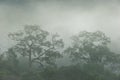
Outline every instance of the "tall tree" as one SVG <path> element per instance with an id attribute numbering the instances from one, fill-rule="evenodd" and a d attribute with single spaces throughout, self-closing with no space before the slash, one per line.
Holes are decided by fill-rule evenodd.
<path id="1" fill-rule="evenodd" d="M 33 62 L 37 62 L 38 63 L 42 66 L 46 65 L 51 64 L 53 65 L 55 61 L 55 59 L 61 57 L 60 48 L 63 48 L 64 44 L 62 40 L 62 39 L 59 38 L 59 35 L 55 34 L 56 35 L 50 35 L 49 32 L 46 31 L 42 29 L 38 26 L 34 25 L 27 25 L 29 26 L 25 26 L 24 29 L 24 30 L 13 33 L 11 33 L 10 32 L 9 37 L 16 42 L 16 44 L 13 48 L 14 52 L 18 54 L 16 55 L 21 55 L 28 58 L 29 65 L 29 69 L 30 67 L 31 69 Z"/>
<path id="2" fill-rule="evenodd" d="M 66 50 L 69 54 L 70 52 L 70 56 L 73 57 L 71 58 L 77 62 L 82 63 L 89 63 L 102 64 L 106 62 L 111 60 L 112 62 L 113 58 L 115 59 L 114 53 L 109 50 L 108 45 L 110 42 L 109 36 L 108 38 L 104 33 L 100 32 L 102 31 L 91 32 L 83 31 L 81 32 L 77 35 L 72 37 L 72 41 L 73 41 L 71 46 Z"/>

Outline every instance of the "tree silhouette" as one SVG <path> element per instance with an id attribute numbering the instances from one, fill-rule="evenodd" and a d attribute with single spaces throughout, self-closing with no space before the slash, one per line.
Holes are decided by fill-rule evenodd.
<path id="1" fill-rule="evenodd" d="M 93 32 L 81 31 L 83 32 L 80 32 L 77 36 L 73 36 L 72 38 L 73 42 L 72 41 L 72 46 L 71 46 L 66 50 L 69 54 L 70 52 L 70 56 L 73 57 L 71 58 L 77 62 L 82 63 L 80 64 L 88 63 L 103 64 L 108 61 L 111 60 L 113 59 L 111 58 L 115 58 L 114 53 L 109 50 L 108 45 L 110 42 L 110 38 L 109 38 L 103 33 L 99 31 Z"/>
<path id="2" fill-rule="evenodd" d="M 33 62 L 37 62 L 38 63 L 43 67 L 45 65 L 51 64 L 54 65 L 55 59 L 61 57 L 60 48 L 63 48 L 64 45 L 62 39 L 59 38 L 59 35 L 55 34 L 56 35 L 50 35 L 49 32 L 46 31 L 42 29 L 38 26 L 34 25 L 27 25 L 29 26 L 25 26 L 23 31 L 16 32 L 14 33 L 10 33 L 9 36 L 12 40 L 16 41 L 16 45 L 13 47 L 13 51 L 19 55 L 21 55 L 28 58 L 29 65 L 29 69 L 30 67 L 31 69 Z"/>

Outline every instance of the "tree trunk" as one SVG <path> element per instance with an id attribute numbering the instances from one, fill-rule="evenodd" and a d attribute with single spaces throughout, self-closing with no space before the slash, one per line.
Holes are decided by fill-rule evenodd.
<path id="1" fill-rule="evenodd" d="M 32 66 L 32 55 L 30 50 L 29 57 L 29 70 L 31 70 Z"/>

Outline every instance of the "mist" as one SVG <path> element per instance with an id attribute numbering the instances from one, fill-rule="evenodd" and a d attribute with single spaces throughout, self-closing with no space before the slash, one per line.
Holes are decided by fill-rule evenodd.
<path id="1" fill-rule="evenodd" d="M 1 41 L 0 42 L 0 46 L 6 48 L 11 45 L 7 36 L 9 32 L 13 32 L 17 30 L 22 29 L 24 25 L 39 25 L 44 28 L 51 32 L 53 32 L 53 31 L 58 33 L 62 36 L 67 40 L 71 36 L 78 33 L 79 32 L 84 30 L 89 31 L 94 31 L 99 30 L 104 32 L 107 36 L 111 37 L 112 43 L 112 49 L 117 52 L 119 52 L 120 44 L 119 46 L 120 32 L 119 34 L 120 24 L 120 1 L 118 0 L 50 0 L 52 1 L 46 0 L 0 0 L 0 37 Z"/>
<path id="2" fill-rule="evenodd" d="M 120 0 L 0 0 L 0 80 L 120 80 L 120 30 Z"/>

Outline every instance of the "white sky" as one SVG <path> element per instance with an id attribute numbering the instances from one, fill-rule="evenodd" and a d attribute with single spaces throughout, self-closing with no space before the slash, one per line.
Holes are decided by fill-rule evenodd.
<path id="1" fill-rule="evenodd" d="M 11 45 L 11 41 L 7 38 L 7 34 L 10 32 L 12 32 L 20 29 L 25 25 L 31 25 L 35 24 L 40 25 L 44 28 L 50 31 L 57 32 L 63 36 L 67 41 L 67 38 L 74 34 L 78 33 L 78 32 L 83 30 L 92 31 L 100 30 L 107 34 L 107 35 L 111 37 L 112 40 L 113 50 L 119 52 L 120 50 L 120 26 L 120 4 L 119 0 L 50 0 L 52 1 L 46 0 L 20 0 L 22 1 L 16 0 L 0 0 L 0 43 L 0 47 L 2 48 L 6 48 Z"/>

